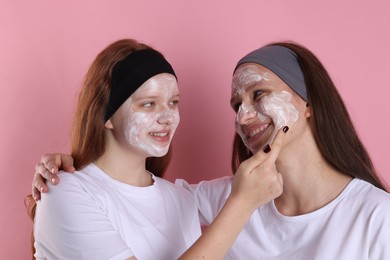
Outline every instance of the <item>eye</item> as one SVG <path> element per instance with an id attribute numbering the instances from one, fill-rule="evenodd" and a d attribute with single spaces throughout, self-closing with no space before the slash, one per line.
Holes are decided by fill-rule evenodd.
<path id="1" fill-rule="evenodd" d="M 179 102 L 178 98 L 177 100 L 173 100 L 169 102 L 169 105 L 172 106 L 177 107 L 179 103 Z"/>
<path id="2" fill-rule="evenodd" d="M 260 101 L 263 96 L 264 92 L 263 90 L 255 90 L 253 96 L 253 100 L 257 102 Z"/>
<path id="3" fill-rule="evenodd" d="M 143 101 L 142 106 L 146 108 L 151 108 L 155 106 L 155 102 L 151 101 L 147 101 L 149 102 L 144 102 Z"/>

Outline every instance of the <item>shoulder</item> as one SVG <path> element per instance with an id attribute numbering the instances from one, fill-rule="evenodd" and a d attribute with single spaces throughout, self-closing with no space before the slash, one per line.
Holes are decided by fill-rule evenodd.
<path id="1" fill-rule="evenodd" d="M 155 176 L 153 177 L 157 185 L 161 191 L 165 191 L 167 193 L 174 194 L 172 195 L 178 196 L 182 196 L 186 199 L 192 199 L 190 192 L 183 187 L 176 185 L 173 183 L 167 180 Z"/>
<path id="2" fill-rule="evenodd" d="M 90 200 L 90 199 L 97 200 L 95 198 L 98 194 L 102 194 L 105 189 L 107 183 L 100 180 L 98 176 L 92 173 L 87 167 L 83 169 L 77 171 L 73 173 L 63 171 L 59 172 L 60 181 L 57 185 L 53 185 L 48 182 L 49 190 L 47 194 L 42 194 L 42 200 L 49 204 L 60 205 L 63 207 L 68 204 L 71 208 L 72 203 L 79 202 L 87 199 Z"/>
<path id="3" fill-rule="evenodd" d="M 346 211 L 350 212 L 351 215 L 353 211 L 364 219 L 366 219 L 366 224 L 372 227 L 390 227 L 390 194 L 365 181 L 358 179 L 354 179 L 350 185 L 349 190 L 346 195 Z"/>
<path id="4" fill-rule="evenodd" d="M 207 181 L 202 181 L 197 184 L 190 184 L 182 179 L 177 179 L 175 184 L 187 190 L 197 199 L 207 198 L 209 200 L 213 200 L 213 198 L 224 199 L 230 194 L 231 188 L 232 176 L 227 176 Z"/>
<path id="5" fill-rule="evenodd" d="M 378 206 L 386 208 L 388 210 L 390 210 L 390 194 L 387 192 L 378 188 L 371 184 L 363 180 L 358 179 L 354 179 L 352 185 L 350 193 L 350 195 L 352 198 L 354 197 L 363 203 L 367 205 L 365 206 L 371 205 L 374 207 L 378 207 Z"/>
<path id="6" fill-rule="evenodd" d="M 388 242 L 390 238 L 390 195 L 387 191 L 382 190 L 367 182 L 362 180 L 356 179 L 351 193 L 350 200 L 353 201 L 355 200 L 359 205 L 358 209 L 359 215 L 363 216 L 363 219 L 356 216 L 355 221 L 356 225 L 362 224 L 367 231 L 367 235 L 371 240 L 372 247 L 371 254 L 373 259 L 387 259 L 390 254 L 390 251 L 388 246 Z"/>
<path id="7" fill-rule="evenodd" d="M 199 183 L 198 187 L 201 189 L 224 189 L 222 190 L 229 189 L 230 192 L 230 189 L 231 185 L 233 177 L 234 176 L 226 176 L 220 178 L 207 181 L 203 181 Z"/>
<path id="8" fill-rule="evenodd" d="M 202 181 L 197 184 L 190 184 L 186 181 L 182 179 L 177 179 L 175 182 L 176 186 L 177 185 L 193 192 L 202 193 L 222 193 L 226 192 L 230 193 L 232 178 L 234 177 L 230 176 L 226 176 L 220 178 L 206 181 Z"/>
<path id="9" fill-rule="evenodd" d="M 231 176 L 227 176 L 216 179 L 207 181 L 203 181 L 198 184 L 196 188 L 196 192 L 199 196 L 203 196 L 208 198 L 210 200 L 214 200 L 221 201 L 226 199 L 229 195 L 231 191 L 232 178 L 234 178 Z"/>
<path id="10" fill-rule="evenodd" d="M 190 215 L 185 218 L 192 219 L 192 217 L 197 215 L 197 209 L 195 200 L 191 193 L 187 190 L 182 187 L 176 185 L 167 180 L 158 177 L 154 177 L 156 184 L 156 186 L 159 190 L 167 206 L 170 205 L 175 205 L 175 210 L 179 212 L 182 215 Z"/>
<path id="11" fill-rule="evenodd" d="M 62 171 L 59 172 L 60 183 L 57 185 L 52 185 L 48 188 L 54 187 L 55 190 L 59 191 L 63 190 L 67 190 L 71 187 L 81 189 L 92 190 L 97 189 L 97 191 L 102 190 L 107 186 L 107 182 L 110 182 L 110 178 L 107 178 L 94 164 L 90 164 L 85 167 L 73 173 Z"/>
<path id="12" fill-rule="evenodd" d="M 60 171 L 58 174 L 60 181 L 58 184 L 54 185 L 48 182 L 49 190 L 48 194 L 51 195 L 60 193 L 75 189 L 77 189 L 76 190 L 81 188 L 83 183 L 82 179 L 83 179 L 82 173 L 77 171 L 73 173 L 68 172 L 64 171 Z"/>
<path id="13" fill-rule="evenodd" d="M 207 181 L 203 181 L 199 183 L 194 185 L 190 184 L 183 180 L 176 180 L 176 184 L 179 185 L 189 191 L 192 195 L 197 203 L 198 209 L 206 215 L 210 212 L 211 215 L 215 215 L 224 204 L 231 191 L 232 176 L 226 176 L 224 177 Z"/>
<path id="14" fill-rule="evenodd" d="M 91 182 L 90 177 L 87 175 L 82 171 L 77 171 L 73 173 L 71 173 L 64 171 L 60 171 L 58 174 L 60 181 L 57 185 L 54 185 L 50 183 L 48 183 L 49 189 L 49 194 L 66 192 L 75 189 L 81 189 L 87 184 L 85 183 Z"/>
<path id="15" fill-rule="evenodd" d="M 54 218 L 70 225 L 76 223 L 80 216 L 87 218 L 91 214 L 97 214 L 106 213 L 107 210 L 105 206 L 105 194 L 107 187 L 107 182 L 104 183 L 93 175 L 89 175 L 87 171 L 83 169 L 74 173 L 62 172 L 59 173 L 60 181 L 57 185 L 50 185 L 48 192 L 43 194 L 37 205 L 37 213 L 36 217 L 39 219 Z"/>

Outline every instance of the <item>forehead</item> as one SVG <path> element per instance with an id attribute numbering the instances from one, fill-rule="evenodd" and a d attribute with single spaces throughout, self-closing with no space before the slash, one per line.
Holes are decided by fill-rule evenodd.
<path id="1" fill-rule="evenodd" d="M 272 71 L 265 67 L 261 65 L 254 63 L 244 63 L 238 67 L 234 73 L 233 78 L 233 83 L 241 85 L 259 81 L 263 79 L 266 81 L 275 81 L 279 79 L 280 80 L 278 76 L 273 73 Z"/>
<path id="2" fill-rule="evenodd" d="M 277 75 L 267 68 L 261 65 L 254 63 L 245 63 L 240 65 L 234 73 L 232 83 L 232 90 L 243 89 L 250 87 L 257 84 L 273 86 L 278 86 L 282 84 L 286 86 L 289 90 L 290 89 Z"/>
<path id="3" fill-rule="evenodd" d="M 165 93 L 173 95 L 173 94 L 177 94 L 180 92 L 179 91 L 176 78 L 171 74 L 167 73 L 161 73 L 150 78 L 139 87 L 132 95 L 132 97 L 141 97 L 144 95 L 152 93 L 164 94 Z"/>
<path id="4" fill-rule="evenodd" d="M 241 96 L 251 92 L 254 89 L 265 89 L 272 92 L 279 92 L 284 90 L 291 93 L 293 92 L 291 88 L 273 72 L 267 68 L 261 65 L 254 63 L 245 63 L 240 65 L 234 73 L 232 83 L 232 89 L 231 93 L 232 97 L 232 102 Z"/>

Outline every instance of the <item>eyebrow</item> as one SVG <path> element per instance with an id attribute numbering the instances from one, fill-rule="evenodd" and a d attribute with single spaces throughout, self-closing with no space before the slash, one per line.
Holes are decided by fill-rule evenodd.
<path id="1" fill-rule="evenodd" d="M 245 87 L 245 91 L 251 90 L 252 89 L 256 87 L 257 85 L 262 84 L 262 80 L 258 81 L 257 81 L 250 84 L 249 86 Z M 230 104 L 234 103 L 238 99 L 236 94 L 235 96 L 230 99 Z"/>
<path id="2" fill-rule="evenodd" d="M 161 95 L 145 95 L 143 96 L 139 96 L 134 98 L 134 101 L 142 100 L 147 99 L 156 99 L 161 98 Z M 178 92 L 177 94 L 175 94 L 171 97 L 177 98 L 175 97 L 180 97 L 180 95 Z"/>

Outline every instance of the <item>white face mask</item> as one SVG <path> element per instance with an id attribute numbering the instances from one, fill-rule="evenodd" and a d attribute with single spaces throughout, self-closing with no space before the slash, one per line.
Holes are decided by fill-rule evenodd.
<path id="1" fill-rule="evenodd" d="M 269 76 L 267 72 L 264 72 L 254 65 L 246 65 L 244 66 L 237 69 L 237 70 L 234 74 L 232 82 L 232 95 L 238 95 L 244 93 L 247 89 L 248 86 L 258 83 L 261 81 L 270 81 Z"/>
<path id="2" fill-rule="evenodd" d="M 242 102 L 237 112 L 236 121 L 236 131 L 240 136 L 245 145 L 250 149 L 252 153 L 255 153 L 255 147 L 251 147 L 249 140 L 251 136 L 256 134 L 255 131 L 262 131 L 261 128 L 254 130 L 255 132 L 249 133 L 244 131 L 244 125 L 240 123 L 245 117 L 253 118 L 256 117 L 258 121 L 265 126 L 273 122 L 274 128 L 268 139 L 264 145 L 272 143 L 277 131 L 284 126 L 290 126 L 297 121 L 299 113 L 295 106 L 291 103 L 292 99 L 292 95 L 286 91 L 282 91 L 279 93 L 273 92 L 262 97 L 259 101 L 252 105 Z M 241 95 L 252 90 L 250 89 L 258 84 L 262 84 L 264 86 L 271 86 L 274 84 L 272 75 L 262 70 L 258 67 L 254 65 L 249 64 L 242 67 L 238 68 L 233 77 L 232 88 L 232 95 L 235 96 Z"/>
<path id="3" fill-rule="evenodd" d="M 241 104 L 237 113 L 236 122 L 236 131 L 240 136 L 246 146 L 254 153 L 256 152 L 249 145 L 247 136 L 244 133 L 242 129 L 242 125 L 238 123 L 242 117 L 249 115 L 250 116 L 256 116 L 260 122 L 273 122 L 274 126 L 274 130 L 268 140 L 264 145 L 272 143 L 275 136 L 278 130 L 284 126 L 290 126 L 297 121 L 299 113 L 298 111 L 291 102 L 292 96 L 288 91 L 283 91 L 279 93 L 273 93 L 263 97 L 260 102 L 252 106 L 244 103 Z"/>
<path id="4" fill-rule="evenodd" d="M 148 157 L 160 157 L 167 154 L 172 139 L 180 120 L 177 104 L 178 100 L 178 89 L 175 77 L 169 74 L 158 74 L 148 80 L 138 88 L 122 106 L 118 111 L 121 110 L 123 125 L 123 130 L 124 136 L 128 144 L 137 150 L 143 152 Z"/>

